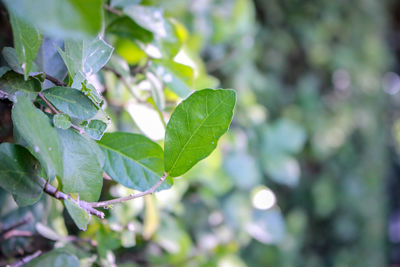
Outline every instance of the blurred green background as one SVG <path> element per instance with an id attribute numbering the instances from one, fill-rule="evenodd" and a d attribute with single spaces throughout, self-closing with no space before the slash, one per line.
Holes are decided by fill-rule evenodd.
<path id="1" fill-rule="evenodd" d="M 61 218 L 52 218 L 52 227 L 83 237 L 96 237 L 99 253 L 104 259 L 104 266 L 158 266 L 219 266 L 223 267 L 262 266 L 332 266 L 336 267 L 355 266 L 400 266 L 400 170 L 398 150 L 400 133 L 400 2 L 368 0 L 205 0 L 187 1 L 181 0 L 159 1 L 148 0 L 147 4 L 162 7 L 166 15 L 177 19 L 182 25 L 176 28 L 185 45 L 180 61 L 193 67 L 197 74 L 196 87 L 234 88 L 238 94 L 238 101 L 232 126 L 212 155 L 175 182 L 174 186 L 151 197 L 118 205 L 108 212 L 107 224 L 95 220 L 86 232 L 78 233 L 69 218 L 63 227 Z M 135 131 L 136 126 L 127 112 L 109 109 L 115 130 Z M 116 52 L 133 65 L 141 56 L 129 58 L 124 51 L 135 49 L 121 39 L 114 42 Z M 107 183 L 113 196 L 126 195 L 127 189 Z M 11 253 L 18 246 L 17 242 L 1 244 L 3 254 Z M 110 103 L 118 103 L 122 98 L 118 90 L 106 96 Z M 115 82 L 115 77 L 105 75 L 105 84 Z M 9 214 L 9 209 L 2 208 L 1 215 Z M 37 204 L 32 210 L 39 210 L 44 208 Z M 2 204 L 8 201 L 3 193 Z"/>

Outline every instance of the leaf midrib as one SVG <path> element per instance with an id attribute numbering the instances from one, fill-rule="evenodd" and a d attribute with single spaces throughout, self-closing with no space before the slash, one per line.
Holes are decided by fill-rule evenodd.
<path id="1" fill-rule="evenodd" d="M 133 161 L 142 167 L 148 170 L 157 176 L 159 176 L 161 175 L 155 172 L 155 171 L 151 169 L 147 166 L 123 153 L 120 151 L 114 149 L 102 143 L 97 143 L 101 146 L 122 156 L 128 159 Z"/>
<path id="2" fill-rule="evenodd" d="M 172 172 L 172 171 L 177 163 L 186 147 L 190 142 L 193 137 L 194 136 L 195 136 L 198 131 L 212 114 L 223 104 L 225 103 L 224 101 L 220 101 L 216 107 L 209 113 L 195 130 L 188 140 L 184 145 L 178 155 L 172 166 L 169 171 L 169 173 Z M 185 111 L 186 113 L 186 110 Z"/>

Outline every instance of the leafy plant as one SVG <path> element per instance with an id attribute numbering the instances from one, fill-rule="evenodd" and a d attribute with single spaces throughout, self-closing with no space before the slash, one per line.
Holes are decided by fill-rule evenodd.
<path id="1" fill-rule="evenodd" d="M 71 0 L 53 1 L 42 0 L 33 2 L 22 1 L 4 1 L 9 13 L 14 39 L 14 47 L 4 47 L 2 53 L 7 65 L 0 68 L 0 96 L 13 102 L 12 119 L 14 130 L 14 143 L 1 143 L 0 148 L 0 186 L 11 194 L 20 206 L 32 205 L 41 201 L 43 193 L 63 203 L 70 216 L 80 230 L 86 230 L 93 214 L 103 220 L 107 216 L 101 208 L 109 208 L 113 205 L 170 188 L 174 178 L 182 175 L 207 156 L 215 149 L 221 136 L 227 131 L 232 120 L 236 97 L 235 91 L 223 89 L 201 89 L 193 85 L 196 79 L 208 77 L 196 77 L 192 68 L 174 60 L 185 41 L 181 32 L 185 30 L 177 21 L 166 18 L 158 8 L 121 1 L 113 1 L 103 9 L 101 1 L 94 0 L 85 2 Z M 122 94 L 109 86 L 112 80 L 121 82 L 124 92 L 132 96 L 121 100 L 128 100 L 151 111 L 164 126 L 165 130 L 165 140 L 153 140 L 137 127 L 135 133 L 116 131 L 108 114 L 118 98 L 110 97 L 110 102 L 104 100 L 102 94 Z M 61 261 L 70 266 L 75 266 L 77 259 L 67 250 L 55 250 L 30 261 L 29 266 L 57 265 Z M 99 200 L 103 189 L 103 176 L 131 189 L 139 191 L 119 198 Z M 133 64 L 128 65 L 129 54 L 120 49 L 122 42 L 136 48 L 139 57 Z M 129 110 L 129 104 L 122 104 L 123 109 Z M 114 43 L 117 47 L 116 51 L 108 42 Z M 105 31 L 101 31 L 101 25 L 105 25 Z M 135 111 L 133 117 L 140 115 Z M 186 99 L 179 103 L 181 97 Z"/>

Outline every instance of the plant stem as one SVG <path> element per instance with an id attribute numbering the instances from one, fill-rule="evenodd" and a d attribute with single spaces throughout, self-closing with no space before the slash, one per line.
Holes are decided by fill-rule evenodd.
<path id="1" fill-rule="evenodd" d="M 121 16 L 123 15 L 122 11 L 119 10 L 112 7 L 108 5 L 104 5 L 104 9 L 105 9 L 111 13 L 115 14 L 116 15 Z"/>
<path id="2" fill-rule="evenodd" d="M 107 207 L 107 206 L 119 203 L 138 198 L 142 197 L 146 195 L 153 194 L 158 187 L 164 182 L 168 174 L 164 174 L 156 184 L 155 184 L 150 188 L 143 192 L 137 193 L 138 194 L 133 194 L 123 197 L 110 200 L 106 201 L 98 202 L 87 203 L 89 206 L 94 207 Z"/>
<path id="3" fill-rule="evenodd" d="M 131 95 L 140 103 L 146 103 L 146 101 L 142 100 L 134 91 L 131 87 L 127 80 L 125 79 L 121 73 L 114 69 L 110 67 L 106 66 L 102 68 L 104 69 L 103 70 L 112 72 L 117 78 L 121 80 L 121 81 L 125 86 L 128 90 Z"/>
<path id="4" fill-rule="evenodd" d="M 38 94 L 41 99 L 43 100 L 53 113 L 58 114 L 62 113 L 56 109 L 46 98 L 40 91 Z M 71 124 L 71 128 L 75 129 L 76 130 L 81 134 L 85 133 L 83 132 L 85 131 L 81 128 L 73 124 Z"/>
<path id="5" fill-rule="evenodd" d="M 17 262 L 12 264 L 11 267 L 20 267 L 37 257 L 43 253 L 41 252 L 43 251 L 39 250 L 34 253 L 21 259 Z"/>
<path id="6" fill-rule="evenodd" d="M 70 195 L 62 192 L 50 184 L 43 178 L 41 178 L 42 182 L 44 183 L 43 190 L 44 192 L 53 197 L 60 200 L 69 200 L 73 202 L 81 208 L 83 209 L 90 214 L 92 214 L 102 219 L 104 219 L 104 213 L 95 209 L 90 206 L 88 202 L 84 201 L 76 200 Z"/>
<path id="7" fill-rule="evenodd" d="M 50 81 L 54 84 L 58 86 L 65 86 L 67 85 L 63 82 L 52 76 L 48 74 L 45 74 L 45 78 Z"/>

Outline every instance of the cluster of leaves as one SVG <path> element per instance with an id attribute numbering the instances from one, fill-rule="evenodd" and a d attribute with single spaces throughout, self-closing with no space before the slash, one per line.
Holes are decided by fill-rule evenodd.
<path id="1" fill-rule="evenodd" d="M 4 47 L 1 52 L 6 64 L 0 68 L 0 97 L 12 102 L 13 143 L 0 143 L 0 186 L 11 195 L 20 208 L 5 214 L 6 218 L 14 218 L 4 223 L 1 234 L 7 242 L 2 243 L 3 253 L 13 256 L 26 247 L 27 239 L 9 238 L 9 231 L 20 226 L 17 219 L 33 213 L 35 229 L 41 236 L 63 243 L 64 247 L 42 255 L 30 261 L 28 266 L 77 266 L 86 261 L 107 265 L 108 251 L 115 246 L 114 237 L 107 234 L 111 226 L 104 225 L 97 235 L 99 259 L 82 254 L 74 256 L 78 248 L 64 244 L 69 239 L 61 235 L 62 229 L 52 230 L 54 220 L 49 225 L 37 223 L 44 214 L 40 207 L 57 207 L 60 199 L 78 229 L 87 230 L 92 214 L 103 219 L 105 214 L 98 209 L 171 187 L 174 177 L 181 176 L 216 149 L 219 139 L 228 129 L 232 119 L 236 98 L 235 91 L 226 89 L 198 89 L 216 86 L 215 80 L 202 70 L 195 73 L 192 67 L 178 62 L 177 55 L 182 49 L 188 34 L 184 26 L 174 19 L 165 17 L 161 8 L 141 4 L 137 1 L 113 1 L 104 7 L 101 0 L 83 1 L 66 0 L 56 1 L 41 0 L 35 1 L 4 1 L 8 12 L 14 38 L 14 47 Z M 108 201 L 97 202 L 102 192 L 108 188 L 103 185 L 103 175 L 126 188 L 143 192 Z M 113 111 L 119 108 L 129 111 L 136 123 L 135 128 L 124 132 L 116 130 Z M 149 127 L 160 122 L 163 129 L 156 131 Z M 53 196 L 53 204 L 46 198 L 42 197 L 43 193 Z M 152 198 L 146 198 L 147 203 L 151 207 Z M 61 214 L 58 207 L 53 212 Z M 102 223 L 94 222 L 96 228 Z M 103 99 L 102 90 L 108 99 Z M 32 226 L 25 220 L 26 227 Z"/>

